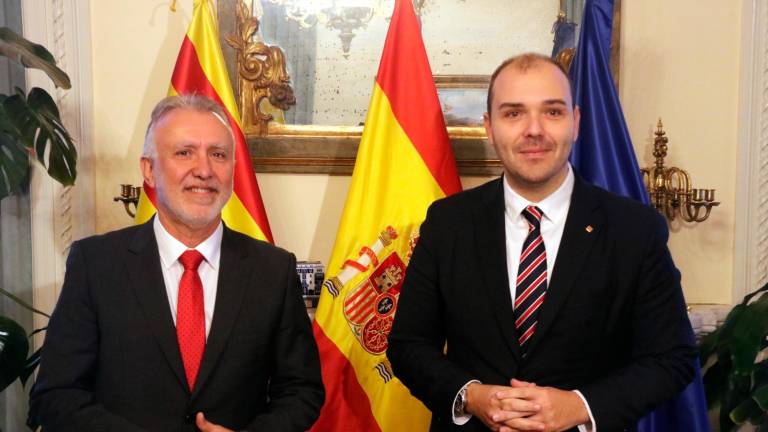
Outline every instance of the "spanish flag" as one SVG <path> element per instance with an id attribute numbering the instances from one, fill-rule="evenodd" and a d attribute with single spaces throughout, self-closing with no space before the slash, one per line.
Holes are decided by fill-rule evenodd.
<path id="1" fill-rule="evenodd" d="M 396 0 L 352 177 L 351 184 L 317 309 L 314 330 L 321 357 L 323 381 L 326 389 L 326 402 L 312 431 L 416 431 L 429 429 L 430 413 L 393 374 L 386 356 L 387 340 L 396 310 L 404 275 L 429 205 L 435 200 L 461 190 L 455 163 L 417 19 L 411 0 Z"/>
<path id="2" fill-rule="evenodd" d="M 209 0 L 195 0 L 192 20 L 183 41 L 171 80 L 169 95 L 198 93 L 216 101 L 224 107 L 235 135 L 235 149 L 234 188 L 232 196 L 221 212 L 223 219 L 229 228 L 262 240 L 273 242 L 272 236 L 257 182 L 254 173 L 246 141 L 241 128 L 240 118 L 219 41 L 219 31 L 213 3 Z M 155 202 L 155 191 L 144 183 L 135 219 L 136 223 L 144 223 L 156 212 Z"/>

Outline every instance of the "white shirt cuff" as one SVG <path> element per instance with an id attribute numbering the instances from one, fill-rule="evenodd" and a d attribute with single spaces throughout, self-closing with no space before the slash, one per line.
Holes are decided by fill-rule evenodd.
<path id="1" fill-rule="evenodd" d="M 460 426 L 465 424 L 472 418 L 472 414 L 466 414 L 457 416 L 453 408 L 456 406 L 456 403 L 462 390 L 466 389 L 470 384 L 475 383 L 481 383 L 477 380 L 471 380 L 464 385 L 460 389 L 455 396 L 454 401 L 451 408 L 452 416 L 453 423 Z"/>
<path id="2" fill-rule="evenodd" d="M 589 423 L 582 424 L 578 425 L 579 432 L 597 432 L 596 425 L 594 418 L 589 405 L 586 399 L 580 391 L 576 390 L 572 391 L 577 394 L 581 399 L 587 409 L 590 421 Z"/>

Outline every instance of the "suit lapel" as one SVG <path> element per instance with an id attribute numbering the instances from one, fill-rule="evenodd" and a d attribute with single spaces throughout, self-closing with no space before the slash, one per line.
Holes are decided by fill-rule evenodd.
<path id="1" fill-rule="evenodd" d="M 477 243 L 476 247 L 481 273 L 491 306 L 506 343 L 512 354 L 517 359 L 520 355 L 520 350 L 515 330 L 514 319 L 508 277 L 506 257 L 505 210 L 503 192 L 502 178 L 494 182 L 492 186 L 485 189 L 480 206 L 474 208 L 473 223 Z"/>
<path id="2" fill-rule="evenodd" d="M 545 300 L 541 306 L 535 332 L 532 338 L 528 351 L 532 352 L 540 341 L 544 338 L 568 296 L 576 279 L 583 267 L 595 240 L 599 235 L 603 220 L 602 214 L 598 210 L 599 204 L 593 192 L 583 179 L 576 175 L 570 206 L 551 279 L 547 291 Z"/>
<path id="3" fill-rule="evenodd" d="M 184 389 L 188 388 L 172 316 L 163 278 L 158 249 L 153 229 L 153 218 L 150 221 L 140 226 L 136 234 L 128 246 L 127 263 L 127 271 L 131 286 L 137 298 L 146 320 L 171 368 Z"/>
<path id="4" fill-rule="evenodd" d="M 193 399 L 199 394 L 205 382 L 212 372 L 227 343 L 234 324 L 240 312 L 246 290 L 251 279 L 251 268 L 245 264 L 248 249 L 241 238 L 237 237 L 232 231 L 225 226 L 222 240 L 217 292 L 212 322 L 201 364 L 192 395 Z"/>

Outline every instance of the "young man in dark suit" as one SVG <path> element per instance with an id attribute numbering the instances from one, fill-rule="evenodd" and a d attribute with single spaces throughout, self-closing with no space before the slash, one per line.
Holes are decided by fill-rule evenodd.
<path id="1" fill-rule="evenodd" d="M 317 417 L 324 398 L 317 350 L 299 290 L 293 254 L 226 228 L 221 221 L 221 210 L 233 192 L 234 138 L 225 113 L 218 104 L 202 96 L 178 96 L 164 99 L 155 108 L 147 131 L 141 164 L 144 180 L 156 190 L 157 215 L 148 223 L 74 242 L 69 255 L 64 285 L 47 331 L 38 378 L 30 399 L 30 424 L 41 424 L 46 431 L 222 431 L 234 430 L 305 431 Z"/>
<path id="2" fill-rule="evenodd" d="M 677 271 L 666 246 L 668 232 L 665 221 L 654 209 L 594 187 L 575 174 L 567 160 L 578 133 L 579 108 L 573 106 L 570 84 L 564 71 L 546 56 L 526 54 L 505 61 L 492 75 L 484 124 L 488 137 L 504 166 L 503 178 L 433 203 L 421 228 L 421 236 L 406 274 L 387 354 L 397 377 L 433 411 L 432 430 L 557 431 L 570 429 L 608 431 L 631 429 L 640 417 L 678 392 L 692 379 L 696 353 Z"/>

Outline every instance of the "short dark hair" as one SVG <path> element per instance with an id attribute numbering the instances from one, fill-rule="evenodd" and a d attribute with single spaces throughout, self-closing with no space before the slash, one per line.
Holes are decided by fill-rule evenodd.
<path id="1" fill-rule="evenodd" d="M 537 53 L 525 53 L 506 59 L 496 68 L 491 77 L 488 89 L 487 102 L 487 112 L 490 117 L 492 106 L 493 90 L 496 79 L 501 72 L 508 67 L 514 67 L 523 72 L 542 63 L 548 63 L 557 67 L 563 74 L 566 78 L 568 82 L 572 100 L 572 104 L 576 105 L 573 99 L 573 85 L 567 71 L 563 67 L 560 63 L 545 55 Z"/>

